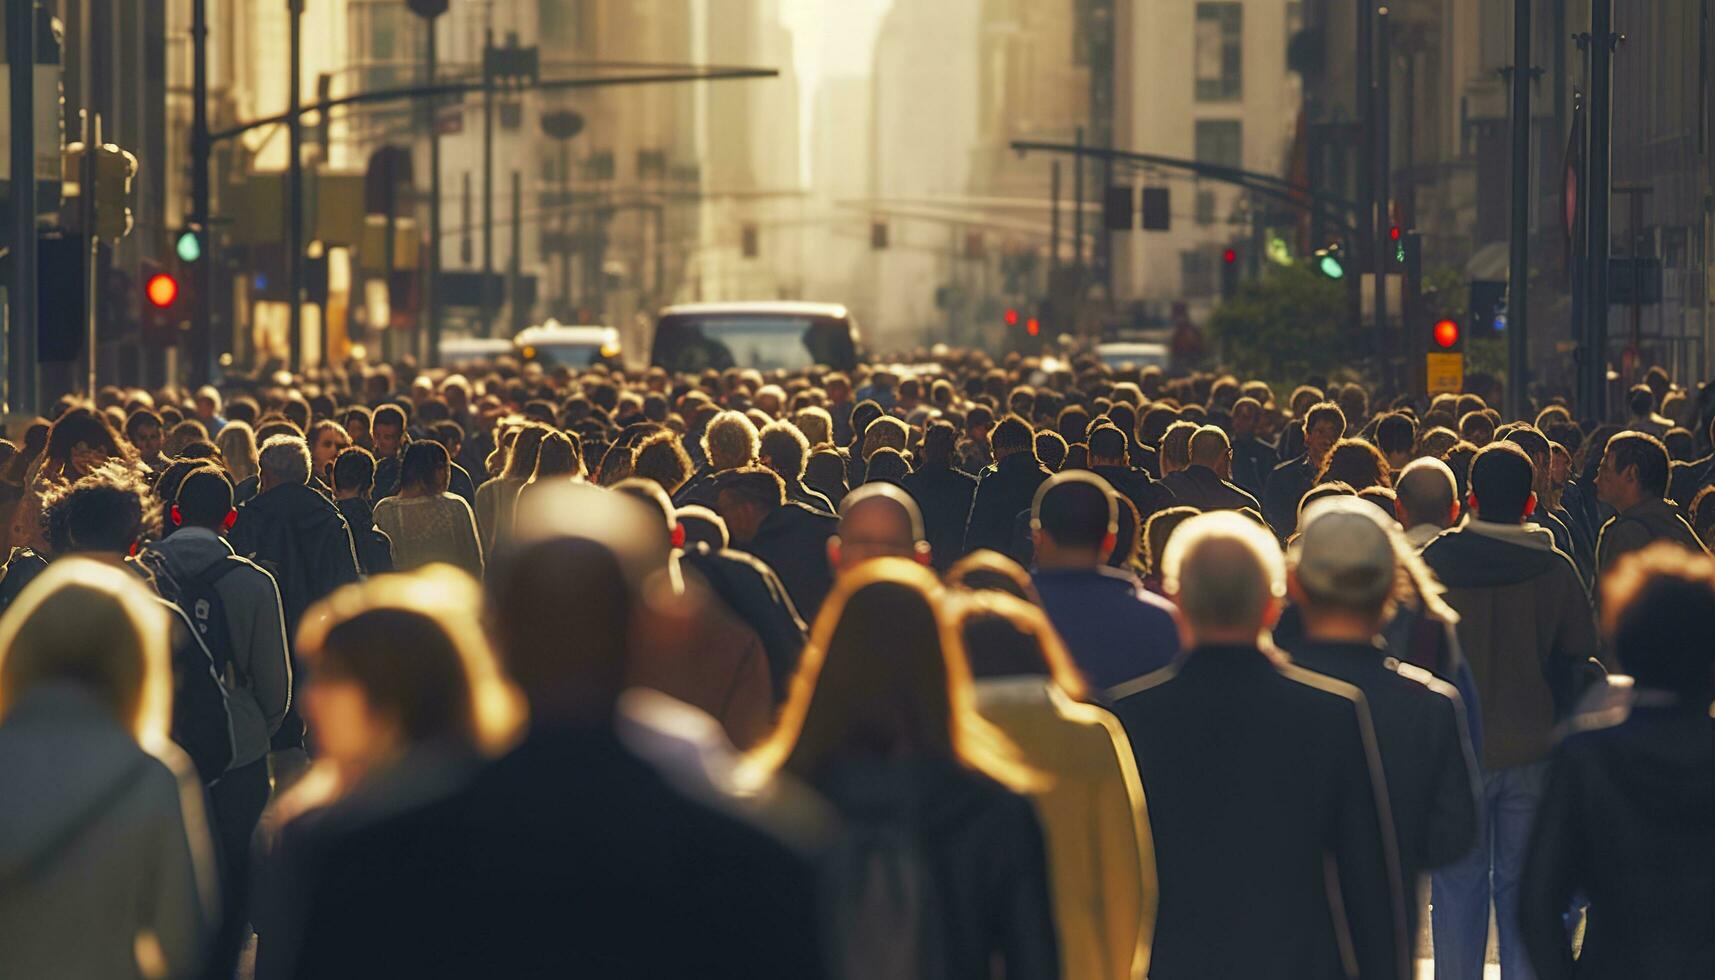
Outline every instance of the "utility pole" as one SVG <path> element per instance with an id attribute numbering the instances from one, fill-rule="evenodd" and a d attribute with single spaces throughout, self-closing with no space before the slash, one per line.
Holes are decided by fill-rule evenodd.
<path id="1" fill-rule="evenodd" d="M 489 337 L 493 335 L 494 299 L 490 285 L 494 275 L 493 258 L 493 155 L 495 102 L 493 80 L 490 66 L 494 47 L 492 26 L 485 29 L 484 50 L 482 209 L 482 259 L 483 263 L 481 321 L 482 336 Z"/>
<path id="2" fill-rule="evenodd" d="M 1356 60 L 1354 66 L 1357 123 L 1355 143 L 1358 157 L 1355 176 L 1358 219 L 1353 252 L 1358 270 L 1367 269 L 1375 274 L 1382 271 L 1374 241 L 1375 212 L 1373 135 L 1375 124 L 1373 80 L 1374 48 L 1374 9 L 1371 0 L 1356 0 Z"/>
<path id="3" fill-rule="evenodd" d="M 512 211 L 511 246 L 507 274 L 507 294 L 512 336 L 524 327 L 528 311 L 523 308 L 521 284 L 521 268 L 524 218 L 523 211 L 522 171 L 513 170 L 511 176 L 511 197 Z"/>
<path id="4" fill-rule="evenodd" d="M 1085 160 L 1082 152 L 1084 147 L 1085 135 L 1084 127 L 1080 126 L 1076 128 L 1075 145 L 1077 152 L 1073 160 L 1075 209 L 1074 218 L 1074 268 L 1081 277 L 1084 266 L 1084 180 Z"/>
<path id="5" fill-rule="evenodd" d="M 11 277 L 8 283 L 7 359 L 5 412 L 34 413 L 38 407 L 37 332 L 37 257 L 34 93 L 36 4 L 25 0 L 7 0 L 5 15 L 11 130 L 10 163 L 12 178 Z"/>
<path id="6" fill-rule="evenodd" d="M 1527 388 L 1529 375 L 1528 354 L 1529 220 L 1532 189 L 1531 172 L 1531 88 L 1536 74 L 1531 64 L 1531 0 L 1514 0 L 1514 57 L 1510 71 L 1512 120 L 1511 143 L 1512 168 L 1511 197 L 1510 262 L 1506 325 L 1508 356 L 1506 399 L 1509 418 L 1528 417 L 1529 402 Z"/>
<path id="7" fill-rule="evenodd" d="M 1392 387 L 1392 348 L 1387 313 L 1388 281 L 1396 265 L 1391 235 L 1390 192 L 1391 45 L 1390 12 L 1384 5 L 1377 12 L 1375 27 L 1375 44 L 1376 52 L 1372 109 L 1375 124 L 1371 133 L 1375 170 L 1376 210 L 1371 223 L 1374 239 L 1374 306 L 1376 346 L 1380 370 L 1378 376 L 1381 389 L 1385 391 Z"/>
<path id="8" fill-rule="evenodd" d="M 86 382 L 85 394 L 93 400 L 97 387 L 98 363 L 97 339 L 98 293 L 96 281 L 99 269 L 99 232 L 97 224 L 96 187 L 100 149 L 102 144 L 101 117 L 91 107 L 82 110 L 82 136 L 84 151 L 81 163 L 79 209 L 81 214 L 84 240 L 82 248 Z M 86 103 L 93 105 L 92 88 L 86 87 L 83 92 Z M 34 191 L 33 168 L 27 172 L 30 178 L 30 191 Z M 87 66 L 90 48 L 86 42 L 84 59 Z M 86 19 L 84 26 L 88 41 L 89 24 Z"/>
<path id="9" fill-rule="evenodd" d="M 201 382 L 212 378 L 214 342 L 211 299 L 213 255 L 209 147 L 207 52 L 208 35 L 206 9 L 207 0 L 192 0 L 191 38 L 193 59 L 191 153 L 192 211 L 189 222 L 200 247 L 200 259 L 192 264 L 191 301 L 193 305 L 189 366 L 194 380 Z"/>
<path id="10" fill-rule="evenodd" d="M 1051 165 L 1051 210 L 1049 264 L 1049 281 L 1054 282 L 1054 273 L 1058 271 L 1061 236 L 1061 162 L 1056 158 Z"/>
<path id="11" fill-rule="evenodd" d="M 289 159 L 288 164 L 289 196 L 288 261 L 290 295 L 289 352 L 288 369 L 296 374 L 302 367 L 302 317 L 305 286 L 305 271 L 303 230 L 304 214 L 304 177 L 302 165 L 302 116 L 301 107 L 302 17 L 304 0 L 287 0 L 289 15 L 289 74 L 288 111 Z"/>
<path id="12" fill-rule="evenodd" d="M 1611 106 L 1612 56 L 1618 39 L 1612 32 L 1612 0 L 1592 0 L 1590 32 L 1586 40 L 1590 62 L 1589 81 L 1589 145 L 1583 201 L 1588 208 L 1585 255 L 1588 270 L 1585 312 L 1587 329 L 1580 362 L 1584 384 L 1580 402 L 1580 415 L 1586 419 L 1607 420 L 1607 345 L 1610 284 Z"/>
<path id="13" fill-rule="evenodd" d="M 441 170 L 438 101 L 430 98 L 426 107 L 429 160 L 429 245 L 427 277 L 424 284 L 426 321 L 424 363 L 432 367 L 440 364 L 441 300 L 439 293 L 441 262 Z M 435 84 L 437 71 L 437 18 L 447 10 L 449 0 L 410 0 L 410 7 L 422 20 L 425 32 L 423 73 L 425 85 L 432 88 Z"/>

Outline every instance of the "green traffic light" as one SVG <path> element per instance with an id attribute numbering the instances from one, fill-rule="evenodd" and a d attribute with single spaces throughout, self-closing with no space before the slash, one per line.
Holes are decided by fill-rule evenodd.
<path id="1" fill-rule="evenodd" d="M 176 242 L 176 253 L 181 260 L 188 263 L 196 262 L 200 259 L 202 252 L 199 236 L 193 231 L 183 231 Z"/>
<path id="2" fill-rule="evenodd" d="M 1329 254 L 1325 254 L 1320 257 L 1319 264 L 1319 270 L 1322 274 L 1331 279 L 1341 279 L 1344 275 L 1344 267 L 1337 257 Z"/>

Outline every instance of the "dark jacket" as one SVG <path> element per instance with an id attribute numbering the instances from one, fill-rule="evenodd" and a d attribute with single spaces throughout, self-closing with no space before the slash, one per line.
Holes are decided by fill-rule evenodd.
<path id="1" fill-rule="evenodd" d="M 1477 839 L 1479 796 L 1478 771 L 1465 726 L 1463 709 L 1457 690 L 1427 671 L 1389 658 L 1386 649 L 1372 644 L 1335 643 L 1306 640 L 1288 650 L 1297 664 L 1357 687 L 1365 696 L 1376 732 L 1400 856 L 1401 874 L 1409 895 L 1415 895 L 1418 874 L 1446 865 L 1469 851 Z M 1407 902 L 1407 936 L 1416 936 L 1417 902 Z"/>
<path id="2" fill-rule="evenodd" d="M 965 528 L 977 487 L 977 479 L 950 466 L 924 465 L 904 478 L 904 486 L 917 503 L 924 521 L 926 537 L 930 545 L 933 566 L 940 572 L 949 568 L 962 554 Z"/>
<path id="3" fill-rule="evenodd" d="M 1463 655 L 1471 667 L 1478 687 L 1482 728 L 1481 762 L 1485 773 L 1537 761 L 1546 756 L 1556 715 L 1571 708 L 1586 662 L 1597 653 L 1598 645 L 1592 609 L 1571 559 L 1554 548 L 1548 531 L 1470 520 L 1430 541 L 1421 557 L 1447 589 L 1444 599 L 1461 615 L 1457 630 Z"/>
<path id="4" fill-rule="evenodd" d="M 1160 898 L 1150 976 L 1154 980 L 1292 980 L 1344 978 L 1339 935 L 1349 935 L 1361 977 L 1398 979 L 1404 975 L 1403 905 L 1374 733 L 1362 696 L 1354 687 L 1297 667 L 1277 664 L 1253 647 L 1203 647 L 1190 651 L 1179 663 L 1121 688 L 1114 710 L 1128 733 L 1146 793 L 1157 858 Z M 1343 924 L 1334 920 L 1328 861 L 1336 872 Z"/>
<path id="5" fill-rule="evenodd" d="M 812 624 L 832 586 L 833 578 L 827 559 L 826 541 L 834 534 L 838 524 L 838 518 L 789 501 L 772 512 L 763 520 L 754 537 L 748 542 L 733 544 L 734 549 L 746 552 L 766 563 L 780 578 L 804 622 Z"/>
<path id="6" fill-rule="evenodd" d="M 1317 469 L 1308 459 L 1307 455 L 1301 455 L 1275 466 L 1267 479 L 1263 496 L 1263 516 L 1283 541 L 1297 530 L 1298 508 L 1303 495 L 1314 485 Z"/>
<path id="7" fill-rule="evenodd" d="M 1259 499 L 1263 496 L 1269 475 L 1278 463 L 1277 450 L 1275 446 L 1253 436 L 1245 437 L 1235 437 L 1232 442 L 1233 455 L 1232 470 L 1232 482 Z"/>
<path id="8" fill-rule="evenodd" d="M 1137 509 L 1141 523 L 1146 523 L 1155 512 L 1179 504 L 1174 493 L 1164 482 L 1153 479 L 1145 469 L 1138 467 L 1097 466 L 1092 468 L 1092 472 L 1106 480 L 1115 491 L 1130 500 Z"/>
<path id="9" fill-rule="evenodd" d="M 288 639 L 295 645 L 298 626 L 307 608 L 339 587 L 361 579 L 351 533 L 343 516 L 333 503 L 306 485 L 283 485 L 262 493 L 238 509 L 238 518 L 227 538 L 236 553 L 257 562 L 272 574 L 279 587 Z M 294 670 L 293 706 L 272 740 L 275 750 L 302 745 L 304 729 L 298 708 L 298 671 Z"/>
<path id="10" fill-rule="evenodd" d="M 1262 507 L 1258 499 L 1233 483 L 1223 479 L 1210 467 L 1199 465 L 1192 465 L 1186 469 L 1169 474 L 1162 481 L 1174 494 L 1176 504 L 1195 507 L 1202 511 L 1251 509 L 1261 515 Z"/>
<path id="11" fill-rule="evenodd" d="M 1522 936 L 1540 980 L 1580 978 L 1715 977 L 1715 783 L 1715 723 L 1701 704 L 1672 703 L 1653 690 L 1637 689 L 1626 700 L 1653 701 L 1577 719 L 1573 732 L 1554 751 L 1521 881 L 1520 918 Z M 1576 895 L 1589 899 L 1589 913 L 1580 957 L 1574 962 L 1562 916 Z"/>
<path id="12" fill-rule="evenodd" d="M 687 568 L 700 575 L 726 608 L 758 633 L 766 655 L 775 704 L 783 701 L 790 688 L 790 682 L 797 669 L 807 630 L 780 578 L 769 565 L 749 554 L 731 549 L 715 550 L 698 543 L 681 553 L 681 562 Z"/>
<path id="13" fill-rule="evenodd" d="M 1177 628 L 1170 603 L 1144 590 L 1131 574 L 1105 566 L 1087 570 L 1036 571 L 1032 577 L 1045 611 L 1062 638 L 1073 661 L 1095 690 L 1107 689 L 1142 676 L 1170 664 L 1179 651 Z"/>
<path id="14" fill-rule="evenodd" d="M 1597 546 L 1599 572 L 1606 573 L 1620 557 L 1643 548 L 1657 541 L 1667 541 L 1697 552 L 1705 550 L 1688 523 L 1664 500 L 1658 498 L 1645 500 L 1611 518 L 1602 526 Z"/>
<path id="15" fill-rule="evenodd" d="M 487 765 L 464 785 L 442 796 L 374 821 L 327 834 L 301 879 L 300 941 L 292 974 L 306 979 L 386 976 L 668 978 L 814 978 L 820 975 L 814 878 L 809 863 L 749 823 L 682 794 L 605 730 L 538 730 L 506 756 Z"/>
<path id="16" fill-rule="evenodd" d="M 672 497 L 672 501 L 676 508 L 697 505 L 715 508 L 717 495 L 714 485 L 715 471 L 706 463 L 698 467 Z"/>
<path id="17" fill-rule="evenodd" d="M 1672 463 L 1668 497 L 1684 511 L 1688 510 L 1702 488 L 1715 482 L 1715 453 L 1696 460 Z"/>
<path id="18" fill-rule="evenodd" d="M 968 553 L 985 548 L 1009 554 L 1014 520 L 1018 514 L 1031 508 L 1036 491 L 1051 476 L 1031 451 L 1018 451 L 983 472 L 975 493 L 964 536 L 963 552 Z"/>
<path id="19" fill-rule="evenodd" d="M 448 491 L 464 499 L 471 506 L 474 512 L 476 486 L 467 470 L 454 461 L 450 467 Z"/>
<path id="20" fill-rule="evenodd" d="M 347 522 L 361 573 L 369 577 L 394 571 L 394 565 L 391 541 L 385 533 L 374 526 L 372 504 L 360 497 L 354 497 L 335 501 L 336 507 Z"/>
<path id="21" fill-rule="evenodd" d="M 786 485 L 787 499 L 829 514 L 836 513 L 834 506 L 828 497 L 820 492 L 809 487 L 799 478 L 789 478 L 782 477 Z"/>
<path id="22" fill-rule="evenodd" d="M 921 759 L 886 762 L 854 761 L 839 765 L 813 783 L 848 822 L 894 825 L 895 820 L 915 830 L 921 854 L 929 866 L 932 891 L 944 929 L 947 980 L 985 980 L 1002 974 L 1009 980 L 1051 980 L 1059 977 L 1059 957 L 1049 887 L 1047 856 L 1043 835 L 1032 802 L 978 773 L 950 762 Z M 916 813 L 916 819 L 899 818 L 901 812 Z M 841 912 L 836 904 L 828 914 L 837 918 Z"/>
<path id="23" fill-rule="evenodd" d="M 374 484 L 371 495 L 372 500 L 377 501 L 396 495 L 400 492 L 400 477 L 401 455 L 377 459 Z"/>

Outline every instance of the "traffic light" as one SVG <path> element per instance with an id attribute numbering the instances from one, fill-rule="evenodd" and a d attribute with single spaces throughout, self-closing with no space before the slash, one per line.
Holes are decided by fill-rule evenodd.
<path id="1" fill-rule="evenodd" d="M 1003 321 L 1008 328 L 1016 327 L 1020 323 L 1021 317 L 1019 310 L 1015 308 L 1007 308 L 1003 315 Z"/>
<path id="2" fill-rule="evenodd" d="M 161 263 L 143 259 L 139 265 L 138 281 L 142 284 L 143 296 L 140 319 L 141 339 L 146 346 L 167 347 L 176 345 L 179 338 L 180 324 L 183 319 L 180 282 L 177 276 Z"/>
<path id="3" fill-rule="evenodd" d="M 1170 190 L 1164 187 L 1145 187 L 1142 192 L 1142 225 L 1144 230 L 1165 231 L 1170 229 L 1171 224 L 1170 201 Z"/>
<path id="4" fill-rule="evenodd" d="M 1040 321 L 1036 316 L 1030 316 L 1026 322 L 1026 333 L 1032 337 L 1037 337 L 1040 333 Z"/>
<path id="5" fill-rule="evenodd" d="M 182 263 L 193 264 L 200 260 L 203 254 L 203 249 L 200 234 L 195 230 L 188 228 L 178 235 L 175 244 L 175 252 Z"/>
<path id="6" fill-rule="evenodd" d="M 1463 353 L 1464 331 L 1457 319 L 1443 317 L 1435 322 L 1430 329 L 1430 341 L 1429 350 L 1433 353 Z"/>
<path id="7" fill-rule="evenodd" d="M 1114 185 L 1107 188 L 1104 203 L 1104 226 L 1107 231 L 1130 231 L 1134 229 L 1136 221 L 1136 200 L 1132 187 L 1128 185 Z"/>
<path id="8" fill-rule="evenodd" d="M 128 206 L 132 179 L 137 175 L 138 163 L 135 156 L 110 142 L 99 146 L 96 159 L 94 192 L 96 215 L 96 236 L 103 241 L 115 242 L 129 234 L 133 225 L 133 215 Z M 62 195 L 67 200 L 65 225 L 70 231 L 81 232 L 82 207 L 81 202 L 85 148 L 83 142 L 74 142 L 67 145 L 62 154 Z"/>
<path id="9" fill-rule="evenodd" d="M 1222 265 L 1220 272 L 1220 293 L 1223 300 L 1231 298 L 1236 291 L 1238 283 L 1238 251 L 1232 247 L 1226 247 L 1221 254 Z"/>
<path id="10" fill-rule="evenodd" d="M 1316 251 L 1313 256 L 1315 269 L 1322 275 L 1328 279 L 1337 280 L 1343 279 L 1346 273 L 1343 254 L 1340 246 L 1336 243 Z"/>

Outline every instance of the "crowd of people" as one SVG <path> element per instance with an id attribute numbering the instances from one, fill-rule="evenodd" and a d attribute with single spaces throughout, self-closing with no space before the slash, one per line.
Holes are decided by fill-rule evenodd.
<path id="1" fill-rule="evenodd" d="M 1655 368 L 1628 394 L 1624 423 L 1589 419 L 1558 398 L 1510 420 L 1472 393 L 1372 403 L 1363 385 L 1322 380 L 1282 393 L 1262 381 L 967 354 L 851 372 L 574 370 L 501 360 L 450 371 L 379 367 L 178 391 L 101 389 L 0 444 L 0 977 L 590 976 L 975 980 L 982 978 L 1412 978 L 1426 956 L 1440 980 L 1483 977 L 1493 917 L 1503 978 L 1715 977 L 1715 384 L 1681 389 Z"/>

